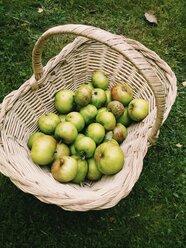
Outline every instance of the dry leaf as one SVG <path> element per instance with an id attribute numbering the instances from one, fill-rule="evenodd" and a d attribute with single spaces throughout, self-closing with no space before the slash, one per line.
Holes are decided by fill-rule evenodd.
<path id="1" fill-rule="evenodd" d="M 183 145 L 179 143 L 178 144 L 177 142 L 176 147 L 181 148 Z"/>
<path id="2" fill-rule="evenodd" d="M 185 88 L 186 86 L 186 82 L 185 80 L 182 84 Z"/>
<path id="3" fill-rule="evenodd" d="M 151 23 L 157 24 L 157 19 L 153 12 L 151 11 L 147 12 L 146 12 L 144 16 L 145 16 L 146 20 Z"/>
<path id="4" fill-rule="evenodd" d="M 42 8 L 38 8 L 37 11 L 38 13 L 42 13 L 43 11 L 43 9 Z"/>

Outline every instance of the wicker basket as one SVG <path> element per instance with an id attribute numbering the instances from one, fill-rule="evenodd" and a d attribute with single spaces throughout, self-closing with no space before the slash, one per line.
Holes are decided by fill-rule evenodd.
<path id="1" fill-rule="evenodd" d="M 118 202 L 129 194 L 140 175 L 143 165 L 143 160 L 149 146 L 154 143 L 158 135 L 160 127 L 167 117 L 175 100 L 177 91 L 176 82 L 176 77 L 168 65 L 155 53 L 138 42 L 119 35 L 116 35 L 92 26 L 70 24 L 52 28 L 47 31 L 39 38 L 34 47 L 32 59 L 34 75 L 17 90 L 7 95 L 0 106 L 0 171 L 6 176 L 19 188 L 23 191 L 32 194 L 40 200 L 46 203 L 56 204 L 65 210 L 76 211 L 100 210 L 115 206 Z M 28 136 L 32 133 L 37 130 L 37 118 L 42 114 L 49 111 L 54 111 L 54 94 L 62 88 L 68 88 L 74 90 L 82 83 L 90 80 L 93 72 L 99 69 L 103 70 L 109 78 L 110 83 L 109 87 L 120 82 L 127 82 L 133 89 L 134 97 L 141 97 L 147 99 L 149 103 L 150 113 L 141 123 L 131 125 L 128 129 L 128 135 L 126 140 L 121 145 L 125 155 L 125 165 L 119 173 L 113 176 L 104 176 L 100 181 L 87 185 L 81 186 L 74 184 L 62 184 L 53 179 L 49 170 L 41 168 L 33 163 L 30 158 L 27 143 Z M 43 47 L 47 39 L 51 36 L 65 33 L 73 34 L 78 36 L 73 42 L 64 47 L 60 53 L 49 61 L 45 67 L 42 67 L 41 59 Z"/>

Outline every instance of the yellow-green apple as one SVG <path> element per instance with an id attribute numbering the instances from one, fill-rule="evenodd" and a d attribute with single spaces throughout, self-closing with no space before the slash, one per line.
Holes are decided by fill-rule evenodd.
<path id="1" fill-rule="evenodd" d="M 117 124 L 113 131 L 113 139 L 114 139 L 120 144 L 124 141 L 127 135 L 127 128 L 123 125 L 121 123 L 117 123 Z"/>
<path id="2" fill-rule="evenodd" d="M 105 90 L 106 98 L 106 105 L 108 105 L 108 103 L 112 101 L 111 92 L 111 90 L 107 89 L 109 90 Z"/>
<path id="3" fill-rule="evenodd" d="M 117 119 L 117 122 L 122 124 L 126 127 L 127 127 L 132 123 L 132 119 L 130 117 L 128 113 L 128 107 L 125 107 L 124 113 Z"/>
<path id="4" fill-rule="evenodd" d="M 111 89 L 111 95 L 113 100 L 116 100 L 120 102 L 125 106 L 127 106 L 132 99 L 133 99 L 133 95 L 131 87 L 129 85 L 122 83 L 123 84 L 118 84 L 114 85 Z"/>
<path id="5" fill-rule="evenodd" d="M 50 164 L 54 159 L 54 154 L 56 149 L 57 143 L 55 139 L 52 136 L 48 135 L 44 135 L 40 137 L 39 137 L 33 142 L 31 152 L 31 157 L 33 162 L 41 166 L 44 166 Z"/>
<path id="6" fill-rule="evenodd" d="M 100 113 L 96 116 L 96 121 L 104 126 L 104 128 L 108 131 L 113 130 L 115 128 L 116 124 L 116 120 L 114 115 L 113 114 L 113 113 L 105 111 L 104 111 Z"/>
<path id="7" fill-rule="evenodd" d="M 82 137 L 76 140 L 74 144 L 75 144 L 75 148 L 79 154 L 83 157 L 88 158 L 92 157 L 96 148 L 96 144 L 94 140 L 89 137 L 85 137 L 87 136 L 83 137 Z"/>
<path id="8" fill-rule="evenodd" d="M 66 120 L 66 115 L 68 114 L 60 114 L 59 117 L 61 122 L 65 122 Z"/>
<path id="9" fill-rule="evenodd" d="M 30 150 L 32 147 L 33 143 L 37 138 L 42 136 L 45 135 L 44 133 L 40 132 L 36 132 L 34 133 L 29 136 L 27 144 Z"/>
<path id="10" fill-rule="evenodd" d="M 107 89 L 109 83 L 109 79 L 107 77 L 104 72 L 99 70 L 100 71 L 95 71 L 92 76 L 93 87 L 94 86 L 96 88 L 100 88 L 104 90 Z"/>
<path id="11" fill-rule="evenodd" d="M 52 175 L 57 181 L 65 183 L 72 181 L 76 176 L 77 175 L 78 167 L 77 160 L 74 158 L 70 156 L 63 156 L 63 158 L 58 159 L 54 161 L 51 167 L 51 171 Z"/>
<path id="12" fill-rule="evenodd" d="M 83 116 L 78 112 L 73 111 L 75 112 L 71 112 L 67 114 L 66 119 L 67 122 L 70 122 L 74 124 L 78 132 L 79 132 L 84 128 L 85 124 L 85 122 Z"/>
<path id="13" fill-rule="evenodd" d="M 88 106 L 83 107 L 80 111 L 80 113 L 83 117 L 86 125 L 89 124 L 95 120 L 97 113 L 97 109 L 94 105 L 90 104 L 86 105 Z"/>
<path id="14" fill-rule="evenodd" d="M 124 154 L 121 148 L 117 145 L 110 142 L 104 142 L 97 147 L 95 151 L 94 157 L 99 171 L 106 175 L 112 175 L 117 173 L 123 168 L 124 164 Z"/>
<path id="15" fill-rule="evenodd" d="M 90 82 L 86 82 L 81 85 L 87 87 L 92 90 L 94 89 L 94 88 L 93 84 Z"/>
<path id="16" fill-rule="evenodd" d="M 88 164 L 86 160 L 81 158 L 80 156 L 71 156 L 77 160 L 77 162 L 78 168 L 76 176 L 72 181 L 73 182 L 79 184 L 83 182 L 84 181 L 88 171 Z"/>
<path id="17" fill-rule="evenodd" d="M 106 95 L 104 90 L 99 88 L 95 88 L 92 92 L 91 104 L 92 104 L 98 109 L 102 107 L 104 104 L 105 106 L 106 100 Z"/>
<path id="18" fill-rule="evenodd" d="M 55 107 L 58 112 L 62 114 L 64 114 L 68 113 L 73 110 L 74 106 L 74 92 L 71 90 L 67 89 L 63 89 L 59 91 L 58 91 L 55 96 Z"/>
<path id="19" fill-rule="evenodd" d="M 55 130 L 55 136 L 57 139 L 62 141 L 63 143 L 68 144 L 72 144 L 75 140 L 78 134 L 78 132 L 74 124 L 70 122 L 62 122 L 58 124 Z"/>
<path id="20" fill-rule="evenodd" d="M 68 146 L 66 144 L 62 143 L 58 143 L 56 149 L 56 150 L 54 154 L 54 158 L 55 160 L 59 158 L 62 158 L 64 156 L 69 156 L 70 154 L 70 150 Z"/>
<path id="21" fill-rule="evenodd" d="M 88 177 L 86 178 L 92 181 L 96 181 L 99 180 L 102 176 L 103 174 L 98 170 L 95 159 L 93 158 L 89 158 L 91 159 L 87 159 L 88 165 L 88 172 L 86 177 Z"/>
<path id="22" fill-rule="evenodd" d="M 135 98 L 137 99 L 134 99 L 129 103 L 128 108 L 128 113 L 130 118 L 135 121 L 140 121 L 144 119 L 148 114 L 149 110 L 148 101 L 144 99 L 139 98 Z"/>
<path id="23" fill-rule="evenodd" d="M 96 144 L 100 144 L 104 138 L 105 134 L 105 128 L 99 123 L 93 123 L 89 124 L 89 125 L 86 130 L 86 136 L 90 137 L 91 138 L 95 141 Z"/>
<path id="24" fill-rule="evenodd" d="M 39 117 L 38 120 L 38 124 L 39 128 L 43 133 L 48 134 L 54 134 L 55 129 L 58 124 L 60 123 L 60 119 L 58 115 L 54 113 L 50 112 L 45 114 L 44 114 Z"/>

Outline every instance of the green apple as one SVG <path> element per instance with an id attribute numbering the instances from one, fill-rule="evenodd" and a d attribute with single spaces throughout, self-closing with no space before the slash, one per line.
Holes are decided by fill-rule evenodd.
<path id="1" fill-rule="evenodd" d="M 90 137 L 91 138 L 95 141 L 96 144 L 100 144 L 104 138 L 105 134 L 105 128 L 99 123 L 93 123 L 89 124 L 89 125 L 86 130 L 86 136 Z"/>
<path id="2" fill-rule="evenodd" d="M 78 154 L 75 147 L 74 142 L 71 146 L 70 144 L 70 155 L 77 155 Z"/>
<path id="3" fill-rule="evenodd" d="M 110 103 L 112 100 L 111 94 L 111 90 L 105 90 L 106 98 L 106 104 L 107 106 L 109 102 Z"/>
<path id="4" fill-rule="evenodd" d="M 140 98 L 135 98 L 137 99 L 133 99 L 129 104 L 128 109 L 128 113 L 130 118 L 135 121 L 140 121 L 144 119 L 148 114 L 149 110 L 148 101 Z"/>
<path id="5" fill-rule="evenodd" d="M 124 141 L 127 135 L 127 128 L 123 125 L 121 123 L 117 123 L 117 124 L 113 131 L 113 139 L 114 139 L 120 144 Z"/>
<path id="6" fill-rule="evenodd" d="M 75 141 L 79 140 L 80 138 L 85 137 L 85 135 L 81 133 L 78 133 L 78 134 Z"/>
<path id="7" fill-rule="evenodd" d="M 124 112 L 124 107 L 122 103 L 118 101 L 114 100 L 115 101 L 111 101 L 107 106 L 107 109 L 111 112 L 113 113 L 116 118 L 120 117 Z"/>
<path id="8" fill-rule="evenodd" d="M 116 120 L 114 115 L 113 114 L 113 113 L 105 111 L 104 111 L 100 113 L 98 113 L 100 114 L 96 116 L 96 121 L 104 126 L 104 128 L 108 131 L 110 131 L 114 129 L 116 125 Z"/>
<path id="9" fill-rule="evenodd" d="M 88 177 L 86 178 L 92 181 L 96 181 L 99 180 L 102 176 L 103 175 L 98 169 L 94 158 L 89 158 L 91 159 L 87 159 L 88 165 L 88 172 L 86 177 Z"/>
<path id="10" fill-rule="evenodd" d="M 45 134 L 41 132 L 36 132 L 32 134 L 31 134 L 28 139 L 27 146 L 28 144 L 29 149 L 31 149 L 34 141 L 39 137 L 46 135 Z"/>
<path id="11" fill-rule="evenodd" d="M 66 144 L 62 143 L 58 143 L 56 149 L 56 150 L 54 154 L 54 158 L 55 160 L 59 158 L 62 158 L 64 156 L 69 156 L 70 154 L 70 150 L 68 146 Z"/>
<path id="12" fill-rule="evenodd" d="M 109 82 L 109 80 L 104 73 L 105 72 L 98 70 L 100 71 L 95 71 L 92 76 L 93 87 L 94 86 L 96 88 L 100 88 L 104 90 L 106 90 L 108 86 Z"/>
<path id="13" fill-rule="evenodd" d="M 110 142 L 112 144 L 118 145 L 119 147 L 119 143 L 114 139 L 112 139 L 106 142 Z"/>
<path id="14" fill-rule="evenodd" d="M 81 85 L 84 86 L 92 90 L 94 89 L 94 87 L 92 83 L 90 82 L 86 82 Z"/>
<path id="15" fill-rule="evenodd" d="M 60 182 L 66 183 L 71 181 L 75 178 L 77 174 L 78 168 L 77 160 L 72 157 L 68 156 L 63 156 L 63 158 L 58 159 L 54 161 L 51 167 L 51 171 L 53 178 Z"/>
<path id="16" fill-rule="evenodd" d="M 56 149 L 57 143 L 55 139 L 52 136 L 48 135 L 44 135 L 40 137 L 39 137 L 33 142 L 31 152 L 31 157 L 33 162 L 41 166 L 44 166 L 50 164 L 54 159 L 54 154 Z"/>
<path id="17" fill-rule="evenodd" d="M 127 106 L 132 99 L 133 99 L 133 95 L 132 90 L 129 85 L 122 83 L 124 84 L 117 84 L 112 87 L 111 91 L 111 95 L 113 100 L 116 100 L 120 102 L 125 106 Z"/>
<path id="18" fill-rule="evenodd" d="M 62 114 L 64 114 L 68 113 L 73 110 L 74 106 L 74 92 L 71 90 L 67 89 L 64 89 L 60 90 L 60 91 L 56 93 L 55 98 L 55 107 L 58 112 Z"/>
<path id="19" fill-rule="evenodd" d="M 97 109 L 103 107 L 101 106 L 105 105 L 106 101 L 106 95 L 104 90 L 99 88 L 95 88 L 92 92 L 91 104 L 93 104 Z"/>
<path id="20" fill-rule="evenodd" d="M 84 181 L 88 171 L 88 164 L 86 160 L 81 158 L 80 156 L 71 156 L 77 160 L 78 168 L 76 176 L 72 181 L 73 182 L 79 184 L 83 182 Z"/>
<path id="21" fill-rule="evenodd" d="M 104 143 L 105 142 L 109 141 L 113 139 L 113 131 L 110 131 L 106 132 L 104 139 Z"/>
<path id="22" fill-rule="evenodd" d="M 123 168 L 124 164 L 124 154 L 120 146 L 114 144 L 110 142 L 104 142 L 97 147 L 94 156 L 95 160 L 99 171 L 106 175 L 112 175 L 117 173 Z"/>
<path id="23" fill-rule="evenodd" d="M 80 111 L 80 113 L 83 117 L 86 125 L 89 124 L 95 120 L 97 113 L 97 109 L 94 105 L 90 104 L 86 105 L 88 106 L 83 107 Z"/>
<path id="24" fill-rule="evenodd" d="M 61 139 L 63 143 L 68 144 L 72 144 L 75 140 L 78 134 L 78 132 L 74 124 L 70 122 L 62 122 L 58 124 L 55 130 L 55 136 L 57 139 Z"/>
<path id="25" fill-rule="evenodd" d="M 80 106 L 85 106 L 89 104 L 91 100 L 92 94 L 92 90 L 88 87 L 84 85 L 81 85 L 75 92 L 75 98 L 74 96 L 75 102 L 76 104 Z"/>
<path id="26" fill-rule="evenodd" d="M 132 120 L 129 116 L 128 111 L 128 107 L 125 107 L 124 113 L 117 119 L 117 122 L 122 124 L 126 127 L 128 127 L 132 122 Z"/>
<path id="27" fill-rule="evenodd" d="M 66 115 L 68 114 L 60 114 L 59 117 L 61 122 L 65 122 L 66 120 Z"/>
<path id="28" fill-rule="evenodd" d="M 54 134 L 55 129 L 58 124 L 60 123 L 60 119 L 58 115 L 54 113 L 50 113 L 52 112 L 41 115 L 38 119 L 38 124 L 39 128 L 43 133 L 48 134 Z"/>
<path id="29" fill-rule="evenodd" d="M 108 111 L 107 107 L 100 107 L 102 108 L 98 109 L 97 114 L 98 115 L 102 112 L 107 111 L 108 113 Z"/>
<path id="30" fill-rule="evenodd" d="M 87 136 L 83 137 L 82 137 L 76 140 L 74 144 L 75 144 L 75 148 L 80 155 L 86 158 L 88 158 L 92 157 L 96 148 L 96 144 L 94 140 L 89 137 L 85 137 Z"/>
<path id="31" fill-rule="evenodd" d="M 69 112 L 71 113 L 67 114 L 66 119 L 66 121 L 70 122 L 74 124 L 78 132 L 79 132 L 84 128 L 85 124 L 85 122 L 83 116 L 78 112 Z"/>

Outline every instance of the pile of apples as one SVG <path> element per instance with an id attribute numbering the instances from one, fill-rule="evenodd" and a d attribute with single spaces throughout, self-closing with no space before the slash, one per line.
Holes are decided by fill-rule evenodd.
<path id="1" fill-rule="evenodd" d="M 74 91 L 67 89 L 62 89 L 55 94 L 54 101 L 56 113 L 51 112 L 41 115 L 38 119 L 38 131 L 30 135 L 27 143 L 29 148 L 32 161 L 40 166 L 49 166 L 53 177 L 58 181 L 64 183 L 71 182 L 81 184 L 87 180 L 94 181 L 98 180 L 104 175 L 112 175 L 117 173 L 124 167 L 124 154 L 120 146 L 127 136 L 127 127 L 134 121 L 142 121 L 148 114 L 148 102 L 140 98 L 133 99 L 132 89 L 125 83 L 113 85 L 109 90 L 109 80 L 103 71 L 95 71 L 92 76 L 92 81 L 84 83 Z"/>

